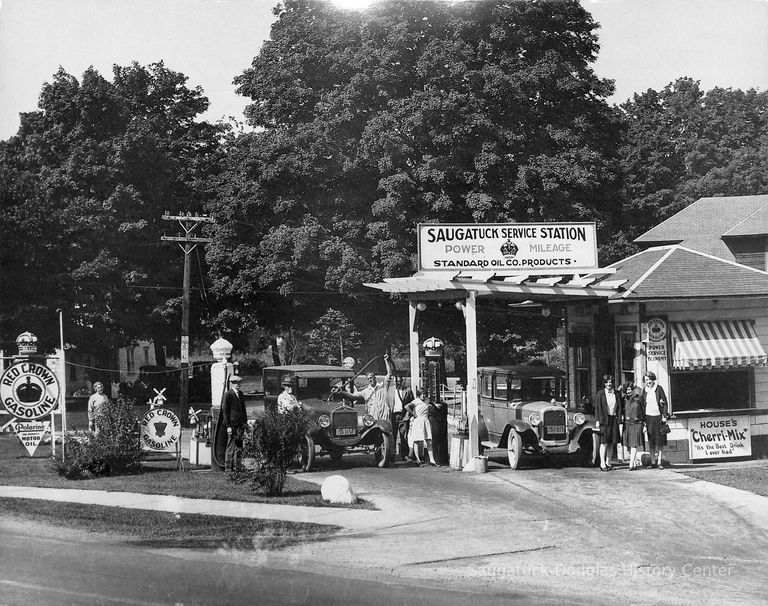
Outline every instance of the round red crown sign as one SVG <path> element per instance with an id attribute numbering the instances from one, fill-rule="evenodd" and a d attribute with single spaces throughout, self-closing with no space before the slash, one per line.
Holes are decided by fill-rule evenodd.
<path id="1" fill-rule="evenodd" d="M 7 411 L 14 417 L 24 420 L 35 420 L 46 416 L 56 409 L 59 403 L 60 389 L 58 380 L 55 374 L 45 365 L 33 362 L 21 362 L 7 368 L 0 378 L 0 398 Z"/>

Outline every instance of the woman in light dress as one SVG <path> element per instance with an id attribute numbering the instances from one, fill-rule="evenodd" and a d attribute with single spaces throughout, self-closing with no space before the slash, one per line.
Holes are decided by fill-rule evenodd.
<path id="1" fill-rule="evenodd" d="M 430 424 L 428 417 L 428 404 L 421 399 L 422 393 L 421 387 L 415 387 L 415 396 L 414 400 L 407 404 L 406 408 L 411 415 L 411 419 L 408 439 L 410 450 L 409 455 L 405 460 L 412 461 L 416 461 L 423 466 L 422 458 L 425 447 L 432 467 L 437 465 L 435 461 L 432 446 L 432 436 Z"/>

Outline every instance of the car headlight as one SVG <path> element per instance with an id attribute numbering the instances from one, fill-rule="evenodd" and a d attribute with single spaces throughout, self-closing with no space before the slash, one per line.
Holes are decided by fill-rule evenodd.
<path id="1" fill-rule="evenodd" d="M 364 426 L 368 427 L 372 426 L 375 422 L 375 420 L 373 416 L 369 414 L 365 414 L 367 415 L 363 416 L 362 421 Z"/>
<path id="2" fill-rule="evenodd" d="M 327 415 L 321 415 L 318 419 L 318 425 L 323 428 L 325 428 L 329 427 L 331 423 L 331 418 Z"/>
<path id="3" fill-rule="evenodd" d="M 577 425 L 581 425 L 585 423 L 586 422 L 586 418 L 584 414 L 582 413 L 575 413 L 573 417 L 573 422 Z"/>
<path id="4" fill-rule="evenodd" d="M 531 413 L 528 418 L 528 422 L 533 426 L 535 427 L 541 424 L 541 417 L 539 413 Z"/>

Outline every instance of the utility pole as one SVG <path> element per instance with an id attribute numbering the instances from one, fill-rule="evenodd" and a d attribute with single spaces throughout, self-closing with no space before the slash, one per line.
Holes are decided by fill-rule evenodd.
<path id="1" fill-rule="evenodd" d="M 198 243 L 210 243 L 212 238 L 197 237 L 192 235 L 197 226 L 201 223 L 215 223 L 210 216 L 194 216 L 190 213 L 175 215 L 170 215 L 167 210 L 162 216 L 163 220 L 177 221 L 185 234 L 177 236 L 162 236 L 162 241 L 177 241 L 184 254 L 182 313 L 181 346 L 181 366 L 180 389 L 179 416 L 181 420 L 188 405 L 188 387 L 189 379 L 192 375 L 193 368 L 189 361 L 189 317 L 190 309 L 191 253 L 196 247 Z"/>

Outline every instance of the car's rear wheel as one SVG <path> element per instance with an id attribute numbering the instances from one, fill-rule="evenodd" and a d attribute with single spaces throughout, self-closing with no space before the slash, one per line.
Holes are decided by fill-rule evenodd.
<path id="1" fill-rule="evenodd" d="M 507 439 L 507 452 L 509 464 L 511 469 L 518 469 L 519 467 L 522 456 L 522 439 L 520 435 L 517 431 L 511 428 L 509 431 Z"/>
<path id="2" fill-rule="evenodd" d="M 579 454 L 581 465 L 585 467 L 594 467 L 597 463 L 599 455 L 599 434 L 592 431 L 584 431 L 579 439 Z"/>
<path id="3" fill-rule="evenodd" d="M 310 472 L 314 466 L 315 456 L 315 443 L 311 436 L 306 436 L 305 442 L 301 447 L 301 467 L 303 472 Z"/>
<path id="4" fill-rule="evenodd" d="M 386 467 L 389 463 L 394 447 L 393 439 L 388 433 L 381 433 L 381 441 L 377 446 L 374 453 L 375 461 L 379 467 Z"/>

